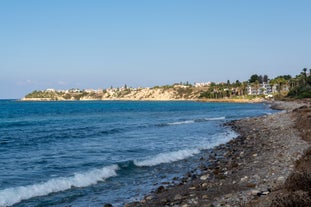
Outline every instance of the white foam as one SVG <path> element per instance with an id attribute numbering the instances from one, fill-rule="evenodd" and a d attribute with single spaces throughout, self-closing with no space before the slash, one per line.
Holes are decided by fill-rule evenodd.
<path id="1" fill-rule="evenodd" d="M 168 125 L 177 125 L 186 124 L 190 124 L 196 122 L 193 120 L 186 120 L 188 121 L 184 121 L 176 122 L 168 123 Z"/>
<path id="2" fill-rule="evenodd" d="M 210 149 L 221 144 L 223 144 L 238 136 L 238 134 L 234 131 L 230 129 L 231 130 L 226 130 L 224 133 L 216 134 L 214 138 L 210 138 L 209 140 L 205 140 L 193 149 L 187 149 L 170 152 L 165 153 L 161 153 L 153 157 L 142 160 L 136 160 L 135 159 L 134 164 L 139 167 L 146 166 L 154 166 L 160 164 L 173 162 L 185 159 L 200 153 L 201 149 L 202 150 Z"/>
<path id="3" fill-rule="evenodd" d="M 218 117 L 206 118 L 203 120 L 210 121 L 219 120 L 223 120 L 227 117 L 221 116 L 223 117 Z"/>
<path id="4" fill-rule="evenodd" d="M 222 117 L 218 117 L 204 118 L 202 119 L 188 120 L 176 122 L 168 123 L 168 125 L 175 125 L 188 124 L 192 124 L 196 122 L 209 121 L 224 120 L 225 118 L 223 115 Z"/>
<path id="5" fill-rule="evenodd" d="M 91 171 L 83 173 L 77 173 L 71 177 L 63 177 L 51 179 L 46 182 L 25 186 L 3 189 L 5 190 L 0 190 L 0 207 L 10 206 L 14 204 L 18 203 L 23 200 L 29 199 L 34 197 L 47 195 L 54 192 L 58 192 L 67 190 L 73 187 L 84 187 L 95 184 L 98 182 L 117 175 L 116 171 L 120 168 L 116 165 L 111 165 L 113 166 L 104 167 L 100 169 L 95 169 Z"/>
<path id="6" fill-rule="evenodd" d="M 210 149 L 221 144 L 224 144 L 236 137 L 239 135 L 234 131 L 232 130 L 229 130 L 223 133 L 217 134 L 213 137 L 208 140 L 206 140 L 200 145 L 199 149 L 202 150 Z"/>
<path id="7" fill-rule="evenodd" d="M 134 161 L 134 163 L 135 165 L 140 167 L 145 166 L 153 166 L 164 163 L 169 163 L 185 159 L 201 152 L 200 151 L 199 149 L 184 149 L 186 150 L 182 150 L 171 152 L 163 153 L 159 154 L 154 157 L 145 160 L 139 161 Z"/>

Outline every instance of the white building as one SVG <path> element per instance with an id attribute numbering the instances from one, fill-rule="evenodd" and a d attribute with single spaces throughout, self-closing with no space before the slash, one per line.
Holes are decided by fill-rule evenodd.
<path id="1" fill-rule="evenodd" d="M 203 87 L 211 85 L 211 82 L 202 82 L 200 83 L 194 83 L 194 86 L 197 87 Z"/>
<path id="2" fill-rule="evenodd" d="M 273 93 L 273 88 L 270 84 L 264 83 L 260 84 L 258 86 L 254 86 L 248 85 L 247 89 L 248 93 L 248 95 L 268 95 Z"/>
<path id="3" fill-rule="evenodd" d="M 57 90 L 50 88 L 45 90 L 47 92 L 55 92 Z"/>

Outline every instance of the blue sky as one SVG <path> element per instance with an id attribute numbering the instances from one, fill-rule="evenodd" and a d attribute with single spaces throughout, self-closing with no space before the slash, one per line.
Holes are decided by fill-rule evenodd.
<path id="1" fill-rule="evenodd" d="M 0 8 L 0 98 L 20 98 L 33 90 L 51 88 L 60 89 L 81 88 L 79 89 L 118 87 L 126 84 L 133 87 L 145 87 L 185 82 L 227 81 L 246 80 L 253 74 L 266 74 L 270 77 L 287 74 L 296 75 L 305 67 L 311 68 L 311 1 L 263 0 L 258 1 L 238 0 L 156 0 L 152 1 L 140 0 L 33 0 L 1 0 Z"/>

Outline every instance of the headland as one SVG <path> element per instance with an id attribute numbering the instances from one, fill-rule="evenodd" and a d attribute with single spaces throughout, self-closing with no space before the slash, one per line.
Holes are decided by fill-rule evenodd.
<path id="1" fill-rule="evenodd" d="M 21 101 L 94 101 L 98 100 L 105 101 L 115 101 L 113 100 L 122 101 L 191 101 L 214 102 L 224 102 L 247 103 L 261 102 L 265 100 L 265 95 L 256 96 L 240 95 L 235 95 L 229 94 L 228 96 L 224 95 L 217 98 L 209 98 L 203 95 L 211 87 L 207 86 L 202 86 L 182 85 L 176 84 L 178 85 L 166 86 L 158 86 L 151 88 L 121 88 L 101 89 L 95 90 L 91 89 L 83 90 L 76 89 L 66 90 L 60 90 L 48 89 L 41 91 L 34 91 L 26 95 Z"/>

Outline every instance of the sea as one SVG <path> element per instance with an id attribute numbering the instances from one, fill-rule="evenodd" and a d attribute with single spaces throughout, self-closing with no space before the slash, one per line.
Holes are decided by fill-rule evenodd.
<path id="1" fill-rule="evenodd" d="M 211 148 L 227 142 L 238 135 L 223 124 L 228 121 L 274 113 L 266 104 L 216 103 L 181 101 L 152 101 L 88 101 L 44 102 L 24 102 L 16 100 L 0 100 L 0 206 L 14 206 L 18 207 L 39 206 L 67 207 L 71 206 L 84 207 L 100 207 L 108 203 L 117 207 L 129 202 L 138 200 L 164 183 L 172 181 L 176 177 L 181 177 L 194 168 L 200 156 Z"/>

